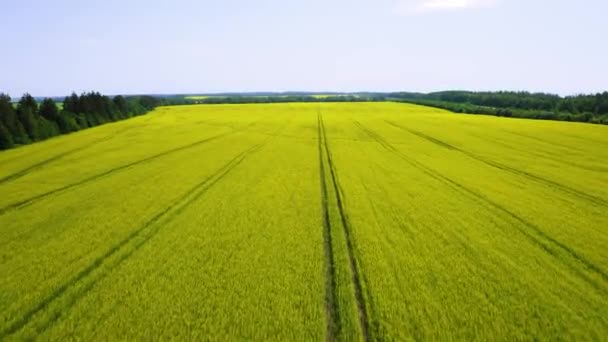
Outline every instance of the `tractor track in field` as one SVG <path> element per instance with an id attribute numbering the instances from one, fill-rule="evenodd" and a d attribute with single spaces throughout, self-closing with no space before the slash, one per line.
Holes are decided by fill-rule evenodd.
<path id="1" fill-rule="evenodd" d="M 101 268 L 108 259 L 118 255 L 118 259 L 108 266 L 108 270 L 94 278 L 84 286 L 79 288 L 61 309 L 56 311 L 40 326 L 36 328 L 37 333 L 41 334 L 55 323 L 61 317 L 62 312 L 66 312 L 83 296 L 94 287 L 96 283 L 110 271 L 118 266 L 136 252 L 161 230 L 165 226 L 158 223 L 162 220 L 165 224 L 181 213 L 184 209 L 197 200 L 235 168 L 243 162 L 246 158 L 260 149 L 267 143 L 269 139 L 242 152 L 225 164 L 215 172 L 201 181 L 161 211 L 156 214 L 135 230 L 94 260 L 87 266 L 66 282 L 59 286 L 40 302 L 25 312 L 22 316 L 0 332 L 0 340 L 17 332 L 31 322 L 34 317 L 50 306 L 56 300 L 65 295 L 69 295 L 69 291 L 95 271 Z M 127 250 L 122 255 L 118 254 L 133 241 L 133 247 Z"/>
<path id="2" fill-rule="evenodd" d="M 471 152 L 467 151 L 435 138 L 418 131 L 407 128 L 390 121 L 385 120 L 385 122 L 397 128 L 401 129 L 446 149 L 458 152 L 467 156 L 468 157 L 500 170 L 525 177 L 528 179 L 541 183 L 550 187 L 599 205 L 608 206 L 608 201 L 602 198 L 584 192 L 546 178 L 541 177 L 531 173 L 485 158 Z"/>
<path id="3" fill-rule="evenodd" d="M 547 140 L 531 135 L 527 134 L 506 129 L 502 129 L 502 131 L 510 134 L 536 141 L 553 147 L 557 146 L 563 149 L 569 150 L 570 151 L 574 151 L 578 153 L 585 153 L 584 151 L 571 145 L 569 145 Z"/>
<path id="4" fill-rule="evenodd" d="M 352 231 L 350 222 L 347 216 L 344 203 L 343 192 L 339 183 L 336 169 L 329 146 L 327 139 L 326 131 L 321 112 L 318 112 L 318 122 L 320 137 L 319 136 L 320 152 L 324 151 L 327 161 L 327 169 L 329 169 L 331 185 L 335 193 L 338 210 L 346 242 L 346 247 L 354 288 L 354 292 L 362 335 L 363 341 L 371 341 L 370 332 L 369 317 L 365 303 L 364 293 L 362 283 L 362 274 L 357 263 L 355 255 L 355 248 L 352 236 Z M 332 228 L 329 219 L 328 209 L 325 205 L 326 220 L 330 232 Z M 324 173 L 321 181 L 327 181 Z M 321 163 L 325 162 L 321 154 Z M 327 198 L 325 198 L 325 204 L 327 205 Z M 322 167 L 324 172 L 325 166 Z M 327 183 L 325 186 L 326 191 Z"/>
<path id="5" fill-rule="evenodd" d="M 128 127 L 113 133 L 103 138 L 95 140 L 89 143 L 79 147 L 61 153 L 37 163 L 2 178 L 0 178 L 0 185 L 8 182 L 13 181 L 25 176 L 34 171 L 42 168 L 48 164 L 61 159 L 75 153 L 85 150 L 98 144 L 109 140 L 127 131 L 137 128 L 144 127 L 142 126 L 134 126 L 132 127 Z"/>
<path id="6" fill-rule="evenodd" d="M 569 263 L 559 256 L 559 251 L 566 255 L 572 260 L 582 265 L 589 271 L 600 276 L 604 281 L 608 281 L 608 273 L 586 258 L 568 246 L 545 233 L 541 228 L 525 219 L 484 195 L 446 176 L 410 157 L 401 152 L 376 133 L 366 128 L 358 122 L 354 122 L 360 129 L 376 140 L 379 145 L 429 176 L 453 188 L 484 205 L 501 213 L 505 216 L 515 221 L 528 228 L 527 230 L 518 225 L 512 225 L 530 241 L 561 262 L 574 273 L 587 282 L 600 292 L 608 292 L 605 287 L 605 284 L 598 284 L 595 280 L 590 278 L 578 268 Z"/>
<path id="7" fill-rule="evenodd" d="M 608 168 L 602 167 L 594 167 L 582 165 L 564 160 L 556 157 L 551 156 L 546 153 L 542 153 L 529 150 L 520 149 L 497 139 L 481 135 L 471 134 L 476 138 L 499 145 L 503 147 L 521 154 L 524 153 L 544 159 L 549 160 L 553 162 L 562 164 L 571 167 L 594 172 L 608 172 Z"/>
<path id="8" fill-rule="evenodd" d="M 33 204 L 52 195 L 66 191 L 121 171 L 127 169 L 152 161 L 171 154 L 189 149 L 209 142 L 218 139 L 240 132 L 255 124 L 255 122 L 247 126 L 238 130 L 227 132 L 213 136 L 182 146 L 170 149 L 160 153 L 137 160 L 133 162 L 122 165 L 73 183 L 58 188 L 5 206 L 0 209 L 0 216 L 11 210 L 22 208 Z"/>
<path id="9" fill-rule="evenodd" d="M 326 276 L 325 283 L 325 297 L 327 316 L 327 333 L 328 341 L 334 341 L 338 334 L 339 320 L 339 312 L 336 307 L 337 297 L 337 289 L 335 269 L 335 262 L 333 248 L 333 243 L 331 233 L 331 227 L 329 215 L 327 187 L 327 181 L 325 175 L 325 164 L 323 156 L 323 148 L 320 113 L 318 119 L 318 154 L 319 158 L 321 197 L 323 220 L 323 232 Z"/>

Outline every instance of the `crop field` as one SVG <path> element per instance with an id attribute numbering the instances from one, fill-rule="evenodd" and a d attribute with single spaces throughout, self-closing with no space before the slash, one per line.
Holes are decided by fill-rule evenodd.
<path id="1" fill-rule="evenodd" d="M 183 97 L 188 100 L 203 100 L 216 97 L 219 98 L 227 97 L 228 96 L 216 95 L 211 95 L 207 96 L 199 95 L 192 95 Z M 313 95 L 306 95 L 318 99 L 325 99 L 331 97 L 349 96 L 353 96 L 358 97 L 357 95 L 353 95 L 331 94 L 315 94 Z M 244 94 L 243 97 L 258 98 L 274 97 L 278 98 L 291 96 L 289 95 L 274 95 L 270 96 L 260 95 L 252 95 Z"/>
<path id="2" fill-rule="evenodd" d="M 603 340 L 608 334 L 608 126 L 454 114 L 436 109 L 400 103 L 294 103 L 255 105 L 204 105 L 161 107 L 147 115 L 74 133 L 0 153 L 0 340 L 47 339 L 117 340 L 152 339 L 319 341 L 424 340 Z"/>
<path id="3" fill-rule="evenodd" d="M 190 100 L 203 100 L 208 98 L 211 96 L 186 96 L 183 98 Z"/>
<path id="4" fill-rule="evenodd" d="M 349 95 L 343 94 L 316 94 L 311 96 L 318 99 L 323 99 L 331 97 L 340 97 L 347 96 L 360 97 L 357 95 L 353 95 L 347 94 Z"/>

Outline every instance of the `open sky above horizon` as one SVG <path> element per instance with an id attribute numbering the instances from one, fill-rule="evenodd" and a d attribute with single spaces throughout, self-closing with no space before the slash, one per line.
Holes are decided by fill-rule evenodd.
<path id="1" fill-rule="evenodd" d="M 62 96 L 70 93 L 94 90 L 107 94 L 178 93 L 200 93 L 238 91 L 433 91 L 452 89 L 483 90 L 521 90 L 549 92 L 564 95 L 608 91 L 608 46 L 605 42 L 608 34 L 608 2 L 601 0 L 332 0 L 285 1 L 275 0 L 246 1 L 242 0 L 207 1 L 183 0 L 6 0 L 1 6 L 0 32 L 3 38 L 3 49 L 0 55 L 0 91 L 15 97 L 27 92 L 37 96 Z"/>

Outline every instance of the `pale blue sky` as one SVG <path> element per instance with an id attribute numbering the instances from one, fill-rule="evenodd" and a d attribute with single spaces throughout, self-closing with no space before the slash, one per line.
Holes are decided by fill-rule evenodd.
<path id="1" fill-rule="evenodd" d="M 0 53 L 0 91 L 17 96 L 27 91 L 38 96 L 64 95 L 72 91 L 96 90 L 107 94 L 309 90 L 314 91 L 432 91 L 449 89 L 542 91 L 565 94 L 608 90 L 608 0 L 295 0 L 228 0 L 206 1 L 182 0 L 3 0 L 0 4 L 0 31 L 3 47 Z"/>

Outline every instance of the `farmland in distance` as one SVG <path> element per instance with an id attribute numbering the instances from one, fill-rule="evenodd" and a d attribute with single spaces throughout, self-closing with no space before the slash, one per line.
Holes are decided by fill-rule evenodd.
<path id="1" fill-rule="evenodd" d="M 298 103 L 290 104 L 163 106 L 148 114 L 0 153 L 0 340 L 45 339 L 96 339 L 325 340 L 352 341 L 426 339 L 569 339 L 600 340 L 608 335 L 608 140 L 607 126 L 454 114 L 433 108 L 397 103 Z"/>

